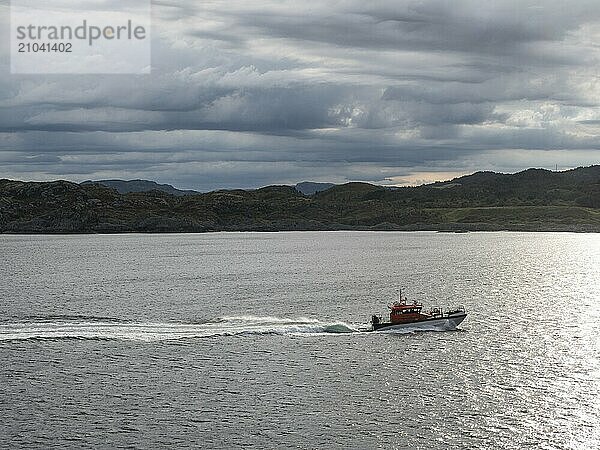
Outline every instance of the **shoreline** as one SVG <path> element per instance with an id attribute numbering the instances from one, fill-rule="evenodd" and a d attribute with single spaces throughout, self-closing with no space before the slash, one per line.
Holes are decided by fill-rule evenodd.
<path id="1" fill-rule="evenodd" d="M 131 230 L 125 231 L 106 231 L 102 230 L 94 231 L 54 231 L 50 232 L 46 231 L 0 231 L 0 236 L 62 236 L 85 235 L 158 235 L 190 234 L 245 233 L 326 233 L 344 232 L 373 233 L 416 233 L 420 232 L 431 233 L 457 234 L 478 233 L 559 233 L 593 234 L 600 233 L 600 228 L 589 229 L 573 228 L 541 228 L 537 229 L 523 228 L 508 228 L 502 227 L 486 229 L 435 229 L 431 228 L 413 229 L 383 229 L 360 227 L 355 228 L 321 229 L 237 229 L 194 231 L 168 230 L 140 231 Z"/>

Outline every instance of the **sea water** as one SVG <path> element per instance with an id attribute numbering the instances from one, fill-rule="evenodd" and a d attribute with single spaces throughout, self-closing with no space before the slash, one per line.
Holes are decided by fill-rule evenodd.
<path id="1" fill-rule="evenodd" d="M 189 446 L 208 448 L 513 448 L 600 448 L 600 237 L 596 234 L 544 233 L 492 233 L 300 232 L 142 235 L 0 236 L 0 448 L 167 448 Z M 401 287 L 409 298 L 433 306 L 466 306 L 469 315 L 456 331 L 438 332 L 362 333 L 372 313 L 385 314 L 387 304 L 395 300 Z"/>

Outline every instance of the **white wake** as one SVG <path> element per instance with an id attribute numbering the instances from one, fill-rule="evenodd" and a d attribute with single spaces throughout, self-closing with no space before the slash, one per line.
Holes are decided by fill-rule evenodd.
<path id="1" fill-rule="evenodd" d="M 23 340 L 31 339 L 40 340 L 71 339 L 157 341 L 251 334 L 272 334 L 291 335 L 351 333 L 359 331 L 353 325 L 342 322 L 323 322 L 316 319 L 304 318 L 289 319 L 273 317 L 240 316 L 242 317 L 225 317 L 198 323 L 187 323 L 127 322 L 112 320 L 58 320 L 54 319 L 44 320 L 30 320 L 0 323 L 0 341 Z"/>

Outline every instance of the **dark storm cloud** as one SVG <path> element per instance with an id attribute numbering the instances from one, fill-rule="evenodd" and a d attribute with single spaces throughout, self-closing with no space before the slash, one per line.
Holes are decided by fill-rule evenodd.
<path id="1" fill-rule="evenodd" d="M 599 162 L 600 85 L 595 72 L 599 62 L 600 8 L 598 2 L 516 1 L 480 2 L 461 0 L 396 1 L 370 2 L 350 0 L 336 2 L 308 1 L 220 1 L 164 0 L 154 2 L 153 74 L 149 76 L 7 76 L 0 79 L 0 176 L 18 178 L 149 178 L 193 188 L 244 187 L 309 179 L 385 181 L 410 179 L 411 173 L 458 173 L 481 169 L 518 170 L 531 165 L 570 166 Z M 0 68 L 8 72 L 7 48 L 0 49 Z M 7 26 L 7 13 L 0 20 Z"/>
<path id="2" fill-rule="evenodd" d="M 476 55 L 500 57 L 503 63 L 516 62 L 522 63 L 521 58 L 528 57 L 528 64 L 561 61 L 577 64 L 582 61 L 568 52 L 540 52 L 541 48 L 528 45 L 543 42 L 562 41 L 569 32 L 576 29 L 583 23 L 598 20 L 599 14 L 597 2 L 587 1 L 570 2 L 567 12 L 564 2 L 548 1 L 507 1 L 487 2 L 458 0 L 454 1 L 430 1 L 378 2 L 374 4 L 362 1 L 339 2 L 330 7 L 308 2 L 305 8 L 275 7 L 267 12 L 229 9 L 222 14 L 232 17 L 236 25 L 256 30 L 259 35 L 287 39 L 295 39 L 309 44 L 313 42 L 351 48 L 362 48 L 372 50 L 454 52 Z"/>

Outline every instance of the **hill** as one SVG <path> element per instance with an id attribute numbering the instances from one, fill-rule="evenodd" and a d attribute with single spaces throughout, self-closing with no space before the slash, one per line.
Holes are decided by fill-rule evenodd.
<path id="1" fill-rule="evenodd" d="M 318 192 L 324 191 L 336 185 L 329 183 L 306 182 L 307 181 L 296 184 L 296 190 L 305 195 L 312 195 Z"/>
<path id="2" fill-rule="evenodd" d="M 198 193 L 197 191 L 189 190 L 180 190 L 168 184 L 159 184 L 153 181 L 143 180 L 109 180 L 87 181 L 83 181 L 82 185 L 96 184 L 115 189 L 122 194 L 134 192 L 149 192 L 155 190 L 178 196 L 189 195 L 193 195 Z"/>
<path id="3" fill-rule="evenodd" d="M 64 181 L 40 183 L 0 180 L 0 232 L 27 233 L 160 232 L 323 230 L 450 230 L 600 231 L 600 165 L 560 172 L 531 169 L 515 174 L 479 172 L 449 181 L 416 187 L 390 188 L 363 183 L 348 183 L 306 196 L 291 186 L 271 186 L 254 190 L 225 190 L 187 195 L 173 195 L 160 191 L 122 193 L 95 183 L 81 185 Z"/>

